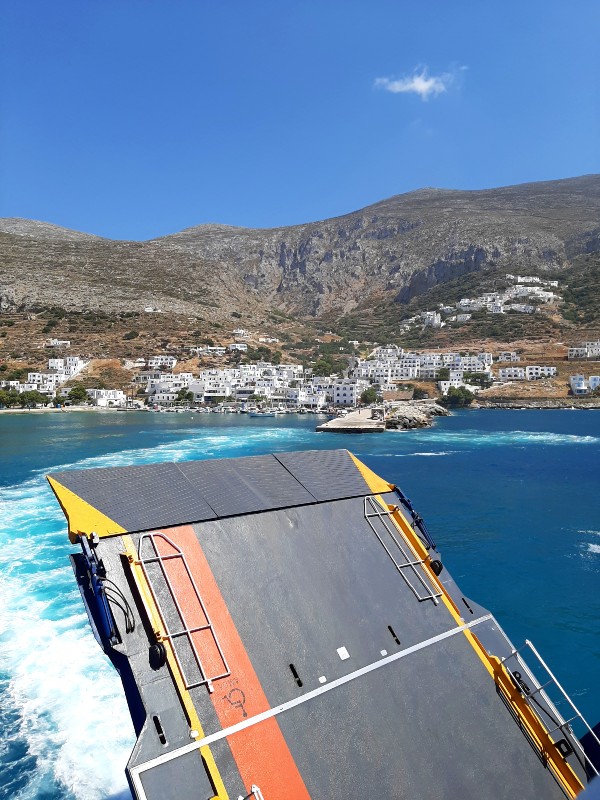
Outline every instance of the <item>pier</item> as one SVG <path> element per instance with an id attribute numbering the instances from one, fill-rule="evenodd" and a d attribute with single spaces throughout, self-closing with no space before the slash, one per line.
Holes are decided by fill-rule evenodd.
<path id="1" fill-rule="evenodd" d="M 372 409 L 361 409 L 333 419 L 316 427 L 316 432 L 332 432 L 359 433 L 382 432 L 385 430 L 385 421 L 383 417 L 383 412 L 379 411 L 375 417 L 372 416 Z"/>

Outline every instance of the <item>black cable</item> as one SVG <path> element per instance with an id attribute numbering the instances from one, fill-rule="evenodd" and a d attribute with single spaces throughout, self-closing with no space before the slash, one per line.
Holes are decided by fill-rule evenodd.
<path id="1" fill-rule="evenodd" d="M 101 579 L 107 598 L 109 598 L 108 592 L 109 587 L 124 604 L 122 605 L 113 597 L 111 601 L 122 610 L 125 618 L 126 632 L 131 634 L 135 629 L 135 617 L 127 599 L 118 585 L 108 577 L 104 576 Z M 108 588 L 105 584 L 111 584 Z"/>

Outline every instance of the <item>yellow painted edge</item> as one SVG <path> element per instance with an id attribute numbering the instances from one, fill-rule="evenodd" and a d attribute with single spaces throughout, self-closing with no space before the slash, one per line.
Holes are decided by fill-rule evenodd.
<path id="1" fill-rule="evenodd" d="M 385 493 L 393 490 L 394 486 L 388 483 L 383 479 L 371 470 L 349 451 L 347 451 L 367 484 L 373 493 Z"/>
<path id="2" fill-rule="evenodd" d="M 526 702 L 514 684 L 505 667 L 497 657 L 490 656 L 474 634 L 468 631 L 474 647 L 479 650 L 480 658 L 497 685 L 511 704 L 521 722 L 537 746 L 540 752 L 551 765 L 554 773 L 570 798 L 574 798 L 582 791 L 584 787 L 571 767 L 563 758 L 558 751 L 549 733 L 539 717 Z"/>
<path id="3" fill-rule="evenodd" d="M 202 739 L 205 735 L 195 707 L 189 692 L 185 687 L 184 679 L 176 660 L 171 641 L 164 638 L 165 627 L 142 568 L 139 564 L 137 554 L 131 536 L 122 536 L 124 547 L 124 556 L 128 562 L 150 623 L 158 641 L 162 641 L 167 654 L 167 662 L 191 730 L 195 730 L 199 733 L 197 739 Z M 230 800 L 215 760 L 209 746 L 205 745 L 198 750 L 204 759 L 217 793 L 214 800 Z"/>
<path id="4" fill-rule="evenodd" d="M 526 702 L 514 685 L 506 669 L 497 657 L 491 656 L 471 631 L 467 630 L 464 634 L 495 683 L 511 704 L 515 712 L 540 751 L 552 766 L 555 774 L 570 798 L 575 798 L 584 788 L 569 764 L 565 761 L 557 750 L 546 728 L 541 720 Z M 464 624 L 464 620 L 455 604 L 447 593 L 445 588 L 430 566 L 431 558 L 427 550 L 406 519 L 398 506 L 388 506 L 381 496 L 375 498 L 383 507 L 392 511 L 391 518 L 416 556 L 425 559 L 423 566 L 427 568 L 428 576 L 441 592 L 441 599 L 458 626 Z"/>
<path id="5" fill-rule="evenodd" d="M 127 532 L 124 528 L 57 481 L 51 477 L 46 477 L 68 521 L 69 539 L 74 543 L 78 535 L 90 535 L 93 531 L 100 537 L 117 535 Z"/>

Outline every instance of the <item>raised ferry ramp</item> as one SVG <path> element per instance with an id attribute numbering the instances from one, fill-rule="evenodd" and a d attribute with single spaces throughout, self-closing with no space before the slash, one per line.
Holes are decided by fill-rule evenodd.
<path id="1" fill-rule="evenodd" d="M 556 684 L 544 674 L 533 645 L 517 652 L 490 612 L 462 594 L 447 570 L 426 525 L 401 490 L 380 478 L 346 450 L 281 453 L 255 457 L 69 471 L 51 474 L 48 480 L 67 517 L 70 539 L 82 549 L 70 558 L 95 637 L 120 673 L 138 740 L 125 770 L 136 800 L 330 800 L 406 798 L 413 800 L 531 800 L 576 797 L 595 770 L 574 731 L 584 718 L 562 715 Z"/>

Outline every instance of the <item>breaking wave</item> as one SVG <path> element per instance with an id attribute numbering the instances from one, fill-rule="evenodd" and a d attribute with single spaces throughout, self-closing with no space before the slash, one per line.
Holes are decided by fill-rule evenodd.
<path id="1" fill-rule="evenodd" d="M 514 446 L 541 445 L 546 446 L 583 445 L 600 444 L 600 438 L 592 435 L 580 435 L 546 432 L 524 431 L 496 431 L 488 433 L 478 430 L 451 431 L 436 429 L 431 429 L 422 436 L 427 442 L 434 441 L 453 443 L 469 446 Z"/>
<path id="2" fill-rule="evenodd" d="M 382 457 L 395 458 L 418 457 L 433 457 L 453 455 L 456 451 L 416 451 L 418 452 L 398 453 L 384 453 L 370 454 L 375 455 Z"/>
<path id="3" fill-rule="evenodd" d="M 0 596 L 2 603 L 0 622 L 0 660 L 4 673 L 1 680 L 4 733 L 1 757 L 3 770 L 0 797 L 25 799 L 57 797 L 84 800 L 129 795 L 123 769 L 134 741 L 133 730 L 118 676 L 100 650 L 91 633 L 67 557 L 72 550 L 65 535 L 64 517 L 57 506 L 49 502 L 48 489 L 42 475 L 14 488 L 3 491 L 0 536 Z"/>

